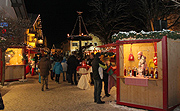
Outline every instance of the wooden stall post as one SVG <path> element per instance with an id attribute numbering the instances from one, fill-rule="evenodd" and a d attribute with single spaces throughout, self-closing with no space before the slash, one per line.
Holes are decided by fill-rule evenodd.
<path id="1" fill-rule="evenodd" d="M 120 73 L 120 69 L 119 60 L 120 62 L 119 55 L 120 51 L 119 50 L 120 46 L 118 44 L 116 47 L 116 60 L 117 72 L 116 77 L 121 76 L 119 75 Z M 118 84 L 117 84 L 117 88 L 116 93 L 117 91 L 117 97 L 116 95 L 117 98 L 117 102 L 116 100 L 117 104 L 120 100 L 120 90 L 117 89 L 120 89 L 120 85 Z M 120 82 L 120 78 L 117 78 L 117 83 L 121 83 Z M 118 49 L 118 50 L 117 51 L 117 49 Z"/>
<path id="2" fill-rule="evenodd" d="M 163 54 L 162 59 L 163 73 L 162 71 L 163 75 L 163 110 L 166 111 L 168 110 L 168 63 L 167 48 L 167 38 L 165 35 L 162 39 L 162 56 Z"/>

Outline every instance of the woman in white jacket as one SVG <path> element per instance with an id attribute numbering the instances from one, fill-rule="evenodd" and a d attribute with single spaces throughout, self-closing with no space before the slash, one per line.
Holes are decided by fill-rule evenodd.
<path id="1" fill-rule="evenodd" d="M 67 75 L 67 64 L 66 57 L 63 57 L 63 59 L 61 63 L 63 70 L 63 81 L 66 81 L 68 76 Z M 65 77 L 65 73 L 66 75 L 66 80 Z"/>

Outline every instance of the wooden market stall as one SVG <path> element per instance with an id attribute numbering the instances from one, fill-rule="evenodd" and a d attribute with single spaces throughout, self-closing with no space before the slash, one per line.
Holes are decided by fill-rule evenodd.
<path id="1" fill-rule="evenodd" d="M 180 39 L 175 40 L 173 39 L 168 38 L 164 35 L 162 39 L 135 39 L 117 40 L 116 43 L 117 44 L 116 48 L 117 82 L 117 104 L 146 109 L 150 110 L 163 111 L 171 110 L 177 106 L 178 105 L 180 105 L 180 52 Z M 137 52 L 142 51 L 144 56 L 146 56 L 146 62 L 148 67 L 150 64 L 150 62 L 154 57 L 155 54 L 157 57 L 157 65 L 156 67 L 158 71 L 158 78 L 155 79 L 154 77 L 146 76 L 139 77 L 126 74 L 126 76 L 125 77 L 124 73 L 125 65 L 128 71 L 128 67 L 131 71 L 134 67 L 138 67 L 138 61 L 139 63 Z M 129 58 L 130 50 L 134 57 L 134 61 L 129 61 L 128 58 Z"/>
<path id="2" fill-rule="evenodd" d="M 26 66 L 25 61 L 23 58 L 23 53 L 25 53 L 26 48 L 25 46 L 23 47 L 11 47 L 6 50 L 5 57 L 5 81 L 13 81 L 21 79 L 22 77 L 26 78 L 25 74 L 26 70 Z M 1 63 L 1 80 L 2 78 L 2 61 Z"/>

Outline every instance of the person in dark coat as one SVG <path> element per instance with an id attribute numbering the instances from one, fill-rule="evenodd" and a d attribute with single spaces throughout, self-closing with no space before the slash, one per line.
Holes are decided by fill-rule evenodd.
<path id="1" fill-rule="evenodd" d="M 48 79 L 49 71 L 51 67 L 51 65 L 50 61 L 47 57 L 47 55 L 44 55 L 41 59 L 39 63 L 39 66 L 38 66 L 40 69 L 41 82 L 42 86 L 42 91 L 44 91 L 44 85 L 46 85 L 46 89 L 48 89 Z"/>
<path id="2" fill-rule="evenodd" d="M 91 66 L 92 66 L 92 62 L 94 58 L 94 53 L 92 53 L 91 52 L 90 57 L 88 61 L 88 65 Z M 94 85 L 93 74 L 94 73 L 90 73 L 91 79 L 91 83 L 89 84 Z"/>
<path id="3" fill-rule="evenodd" d="M 94 102 L 97 102 L 97 104 L 102 104 L 106 102 L 102 101 L 101 101 L 100 97 L 102 89 L 102 79 L 104 79 L 100 77 L 99 70 L 100 64 L 104 66 L 105 66 L 100 59 L 101 54 L 100 53 L 96 53 L 96 55 L 93 61 L 92 62 L 92 69 L 93 73 L 94 85 Z"/>
<path id="4" fill-rule="evenodd" d="M 37 73 L 37 69 L 36 71 L 38 59 L 38 57 L 36 53 L 34 58 L 35 62 L 35 73 Z"/>
<path id="5" fill-rule="evenodd" d="M 75 56 L 74 51 L 70 57 L 69 57 L 67 61 L 68 69 L 69 78 L 68 80 L 73 86 L 74 82 L 77 86 L 76 73 L 76 69 L 78 65 L 78 61 Z M 74 81 L 73 83 L 72 76 L 74 73 Z"/>

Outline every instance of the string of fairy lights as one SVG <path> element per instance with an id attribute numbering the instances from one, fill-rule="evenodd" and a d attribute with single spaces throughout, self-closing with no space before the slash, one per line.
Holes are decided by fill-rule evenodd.
<path id="1" fill-rule="evenodd" d="M 144 39 L 161 39 L 164 37 L 162 36 L 167 36 L 169 38 L 176 40 L 176 39 L 180 39 L 180 32 L 178 31 L 172 31 L 163 29 L 163 31 L 154 31 L 146 32 L 142 30 L 142 31 L 138 33 L 134 31 L 125 32 L 121 32 L 121 31 L 117 34 L 112 35 L 112 39 L 111 37 L 112 42 L 116 42 L 118 40 L 129 40 Z"/>

